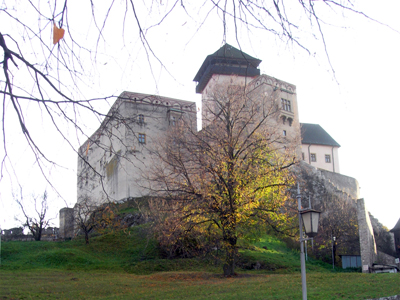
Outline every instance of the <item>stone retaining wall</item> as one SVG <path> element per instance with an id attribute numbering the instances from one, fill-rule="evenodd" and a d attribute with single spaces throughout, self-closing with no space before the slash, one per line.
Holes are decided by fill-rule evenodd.
<path id="1" fill-rule="evenodd" d="M 382 297 L 382 298 L 366 299 L 367 300 L 400 300 L 400 295 L 394 295 L 396 296 Z"/>

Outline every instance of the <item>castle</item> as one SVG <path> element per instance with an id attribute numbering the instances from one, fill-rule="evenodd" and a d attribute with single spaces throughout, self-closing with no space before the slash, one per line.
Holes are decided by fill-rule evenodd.
<path id="1" fill-rule="evenodd" d="M 126 199 L 145 196 L 149 193 L 142 175 L 147 171 L 152 163 L 152 148 L 155 142 L 182 119 L 193 128 L 197 128 L 197 115 L 199 111 L 195 102 L 132 92 L 123 92 L 114 103 L 101 125 L 78 150 L 77 193 L 77 203 L 89 200 L 98 205 L 110 201 L 122 201 Z M 366 237 L 365 247 L 361 246 L 362 264 L 370 266 L 375 259 L 372 252 L 377 251 L 374 247 L 373 233 L 362 199 L 358 203 L 359 193 L 358 182 L 353 178 L 340 174 L 338 151 L 339 145 L 321 126 L 314 124 L 300 124 L 296 89 L 294 85 L 261 73 L 258 67 L 262 61 L 226 44 L 212 54 L 207 56 L 193 80 L 197 82 L 196 93 L 202 94 L 202 107 L 201 111 L 203 127 L 208 126 L 216 112 L 212 97 L 216 90 L 222 86 L 229 92 L 245 86 L 248 96 L 270 106 L 278 107 L 274 125 L 285 140 L 289 143 L 297 143 L 297 156 L 303 161 L 300 165 L 314 176 L 310 179 L 323 187 L 309 193 L 309 197 L 316 198 L 320 196 L 321 190 L 340 195 L 345 194 L 359 210 L 365 219 L 359 218 L 360 236 Z M 67 236 L 69 230 L 67 224 L 72 222 L 66 217 L 71 210 L 65 208 L 60 211 L 60 236 Z"/>
<path id="2" fill-rule="evenodd" d="M 118 201 L 132 197 L 140 197 L 146 195 L 145 183 L 140 175 L 149 167 L 152 146 L 156 140 L 177 123 L 180 118 L 186 118 L 194 129 L 197 125 L 196 116 L 198 111 L 195 102 L 181 100 L 158 96 L 129 92 L 123 92 L 112 106 L 109 112 L 99 128 L 79 149 L 78 164 L 78 202 L 90 196 L 95 202 Z M 248 93 L 254 98 L 263 97 L 262 101 L 277 104 L 280 108 L 277 124 L 282 135 L 289 141 L 300 141 L 301 136 L 303 143 L 301 150 L 303 160 L 314 166 L 334 172 L 339 173 L 338 144 L 319 125 L 307 124 L 300 126 L 299 119 L 296 86 L 264 74 L 260 75 L 259 65 L 261 61 L 227 44 L 212 54 L 207 56 L 194 79 L 197 83 L 196 92 L 202 94 L 202 115 L 203 127 L 207 126 L 210 122 L 214 107 L 212 97 L 216 87 L 223 86 L 230 88 L 245 86 Z"/>

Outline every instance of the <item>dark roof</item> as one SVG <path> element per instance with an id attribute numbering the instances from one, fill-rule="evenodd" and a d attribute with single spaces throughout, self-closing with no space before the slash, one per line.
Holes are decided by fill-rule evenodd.
<path id="1" fill-rule="evenodd" d="M 241 60 L 242 59 L 249 61 L 253 61 L 257 63 L 257 67 L 261 61 L 261 60 L 258 59 L 251 56 L 232 46 L 228 44 L 226 44 L 223 46 L 218 50 L 214 53 L 208 56 L 224 58 L 237 59 Z"/>
<path id="2" fill-rule="evenodd" d="M 400 219 L 399 219 L 394 228 L 390 230 L 390 232 L 399 231 L 400 229 Z"/>
<path id="3" fill-rule="evenodd" d="M 208 55 L 193 80 L 199 83 L 196 88 L 196 93 L 201 93 L 204 88 L 213 74 L 235 75 L 252 77 L 260 75 L 260 70 L 257 68 L 261 61 L 228 44 L 226 44 L 212 54 Z"/>
<path id="4" fill-rule="evenodd" d="M 329 146 L 340 147 L 340 145 L 323 129 L 320 125 L 316 124 L 301 123 L 301 132 L 302 144 L 308 144 L 325 145 Z"/>

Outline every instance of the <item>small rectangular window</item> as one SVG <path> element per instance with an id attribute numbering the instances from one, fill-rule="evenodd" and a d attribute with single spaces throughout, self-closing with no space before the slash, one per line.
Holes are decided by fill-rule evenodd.
<path id="1" fill-rule="evenodd" d="M 146 144 L 146 135 L 144 134 L 138 134 L 138 140 L 140 144 Z"/>
<path id="2" fill-rule="evenodd" d="M 138 121 L 139 125 L 143 125 L 144 123 L 144 115 L 140 114 L 138 117 Z"/>
<path id="3" fill-rule="evenodd" d="M 302 154 L 302 160 L 305 160 L 305 155 L 303 151 Z"/>
<path id="4" fill-rule="evenodd" d="M 177 125 L 176 124 L 176 118 L 177 117 L 173 116 L 171 118 L 171 123 L 169 123 L 173 126 Z"/>
<path id="5" fill-rule="evenodd" d="M 331 163 L 331 156 L 326 154 L 325 157 L 325 162 L 327 163 Z"/>
<path id="6" fill-rule="evenodd" d="M 287 130 L 283 130 L 283 135 L 285 138 L 287 134 L 286 131 Z"/>
<path id="7" fill-rule="evenodd" d="M 315 153 L 311 153 L 311 162 L 316 162 L 317 161 L 316 156 L 316 154 Z"/>

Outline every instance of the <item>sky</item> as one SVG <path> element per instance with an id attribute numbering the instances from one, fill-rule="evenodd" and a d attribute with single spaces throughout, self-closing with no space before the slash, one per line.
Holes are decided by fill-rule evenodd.
<path id="1" fill-rule="evenodd" d="M 288 15 L 301 25 L 295 36 L 309 49 L 310 53 L 295 44 L 263 31 L 238 27 L 236 36 L 233 24 L 228 22 L 225 37 L 220 14 L 208 13 L 207 7 L 200 4 L 189 4 L 186 12 L 179 7 L 159 25 L 149 28 L 160 21 L 160 15 L 174 4 L 167 1 L 153 7 L 137 6 L 137 12 L 146 31 L 147 40 L 157 58 L 150 51 L 146 52 L 138 35 L 133 15 L 128 15 L 123 29 L 122 24 L 123 9 L 116 8 L 111 11 L 101 39 L 97 44 L 96 23 L 89 16 L 90 8 L 81 3 L 76 7 L 69 3 L 69 28 L 79 43 L 87 43 L 90 52 L 77 48 L 73 51 L 81 57 L 80 82 L 72 86 L 71 78 L 60 72 L 66 88 L 79 97 L 93 98 L 120 94 L 127 91 L 161 95 L 200 103 L 201 97 L 196 93 L 193 79 L 206 56 L 213 53 L 226 42 L 261 60 L 260 69 L 262 74 L 266 74 L 296 85 L 300 122 L 319 124 L 341 145 L 339 152 L 340 169 L 342 174 L 356 178 L 360 186 L 361 197 L 365 199 L 367 208 L 382 224 L 391 229 L 400 217 L 400 199 L 395 189 L 399 180 L 400 163 L 395 154 L 399 147 L 397 113 L 400 109 L 400 96 L 397 90 L 400 80 L 400 21 L 397 15 L 400 5 L 397 0 L 365 1 L 354 1 L 354 8 L 362 11 L 378 23 L 359 14 L 325 9 L 315 0 L 316 8 L 325 21 L 322 25 L 329 61 L 315 23 L 311 28 L 296 7 L 288 7 Z M 38 144 L 57 165 L 46 164 L 43 172 L 51 181 L 46 181 L 23 138 L 11 109 L 7 105 L 7 141 L 9 157 L 0 184 L 0 227 L 4 229 L 19 224 L 13 218 L 19 215 L 15 201 L 21 186 L 26 200 L 33 194 L 43 194 L 44 190 L 48 190 L 54 224 L 58 226 L 57 213 L 60 208 L 76 203 L 76 173 L 77 157 L 74 151 L 99 125 L 99 120 L 84 110 L 76 114 L 84 134 L 77 133 L 77 129 L 60 121 L 71 144 L 67 143 L 50 125 L 45 113 L 33 103 L 22 103 L 26 119 Z M 23 31 L 0 15 L 0 31 L 16 38 L 24 35 Z M 14 69 L 15 81 L 26 90 L 35 90 L 20 69 Z M 19 18 L 37 23 L 37 17 L 28 8 L 18 10 Z M 43 50 L 31 39 L 32 50 L 25 52 L 33 59 L 38 58 Z M 48 20 L 44 20 L 42 37 L 51 48 L 51 26 L 44 26 Z M 96 104 L 99 110 L 106 112 L 112 103 L 112 99 Z M 60 43 L 61 50 L 53 49 L 62 52 L 70 42 L 68 34 Z M 95 13 L 101 15 L 106 11 L 104 7 L 96 7 Z M 52 9 L 43 7 L 44 14 Z M 16 1 L 15 10 L 22 2 Z"/>

